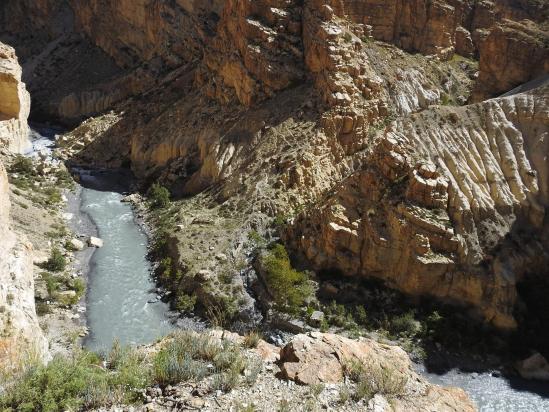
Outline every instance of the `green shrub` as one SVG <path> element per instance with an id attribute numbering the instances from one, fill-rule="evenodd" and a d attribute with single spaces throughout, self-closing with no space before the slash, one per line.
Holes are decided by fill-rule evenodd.
<path id="1" fill-rule="evenodd" d="M 9 411 L 34 412 L 58 411 L 97 408 L 123 402 L 127 403 L 136 401 L 140 396 L 138 391 L 146 387 L 149 383 L 148 370 L 142 359 L 134 352 L 129 350 L 114 370 L 109 372 L 101 367 L 101 358 L 90 352 L 82 351 L 69 358 L 57 356 L 46 366 L 40 365 L 32 367 L 25 373 L 21 380 L 6 390 L 0 399 L 0 409 Z"/>
<path id="2" fill-rule="evenodd" d="M 41 302 L 37 301 L 36 304 L 36 312 L 38 316 L 44 316 L 44 315 L 52 313 L 52 308 L 45 302 Z"/>
<path id="3" fill-rule="evenodd" d="M 397 336 L 414 336 L 420 332 L 420 328 L 419 324 L 415 319 L 413 310 L 400 315 L 395 317 L 391 320 L 390 325 L 390 331 L 392 335 Z"/>
<path id="4" fill-rule="evenodd" d="M 177 297 L 176 303 L 175 305 L 177 310 L 185 313 L 189 313 L 193 312 L 197 301 L 197 299 L 196 295 L 192 295 L 182 294 Z"/>
<path id="5" fill-rule="evenodd" d="M 66 259 L 60 250 L 54 247 L 51 252 L 50 258 L 48 260 L 44 265 L 44 269 L 54 272 L 60 272 L 65 270 L 67 264 Z"/>
<path id="6" fill-rule="evenodd" d="M 269 291 L 278 309 L 291 313 L 297 313 L 299 309 L 312 296 L 313 291 L 306 273 L 298 271 L 292 268 L 288 254 L 284 246 L 280 244 L 277 244 L 261 257 L 261 263 L 264 270 L 263 275 Z"/>
<path id="7" fill-rule="evenodd" d="M 46 197 L 45 202 L 48 205 L 54 205 L 60 203 L 62 200 L 61 192 L 56 188 L 55 187 L 51 187 L 44 190 L 44 193 Z"/>
<path id="8" fill-rule="evenodd" d="M 170 202 L 170 193 L 168 189 L 157 183 L 154 183 L 150 188 L 148 192 L 148 196 L 151 202 L 152 207 L 157 208 L 164 208 L 168 206 Z"/>
<path id="9" fill-rule="evenodd" d="M 248 364 L 239 349 L 235 345 L 225 342 L 219 343 L 206 336 L 196 335 L 190 332 L 180 332 L 173 335 L 172 340 L 161 350 L 157 353 L 153 361 L 153 378 L 155 383 L 162 385 L 174 384 L 191 380 L 198 381 L 215 373 L 213 388 L 223 390 L 230 390 L 240 383 L 240 375 Z"/>
<path id="10" fill-rule="evenodd" d="M 86 287 L 86 285 L 85 281 L 81 278 L 74 278 L 76 279 L 71 279 L 69 282 L 69 287 L 76 292 L 79 297 L 82 296 L 85 291 Z"/>
<path id="11" fill-rule="evenodd" d="M 266 243 L 266 241 L 264 237 L 259 234 L 256 230 L 251 230 L 248 234 L 248 238 L 252 245 L 256 247 L 263 247 Z"/>
<path id="12" fill-rule="evenodd" d="M 10 168 L 10 173 L 19 173 L 25 175 L 34 175 L 34 168 L 32 160 L 22 155 L 17 155 L 15 160 Z"/>

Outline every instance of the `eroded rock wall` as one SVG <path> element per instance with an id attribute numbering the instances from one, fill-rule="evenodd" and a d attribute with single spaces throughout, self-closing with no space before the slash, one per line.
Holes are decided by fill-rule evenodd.
<path id="1" fill-rule="evenodd" d="M 513 313 L 517 299 L 516 285 L 528 272 L 545 271 L 549 258 L 544 240 L 549 187 L 547 157 L 547 137 L 549 133 L 549 95 L 547 86 L 534 91 L 461 108 L 432 109 L 395 122 L 381 137 L 362 170 L 356 172 L 336 187 L 335 193 L 317 207 L 298 217 L 295 224 L 285 235 L 286 241 L 305 256 L 319 270 L 332 270 L 351 275 L 377 278 L 398 289 L 415 296 L 433 296 L 448 302 L 457 302 L 471 306 L 487 321 L 501 328 L 515 328 Z"/>

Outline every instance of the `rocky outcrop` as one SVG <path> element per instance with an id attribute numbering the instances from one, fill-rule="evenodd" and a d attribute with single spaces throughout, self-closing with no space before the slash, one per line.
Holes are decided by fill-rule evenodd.
<path id="1" fill-rule="evenodd" d="M 547 87 L 533 91 L 458 109 L 444 108 L 429 110 L 396 122 L 386 131 L 366 162 L 366 167 L 350 176 L 319 207 L 301 215 L 285 237 L 286 241 L 303 253 L 318 270 L 338 270 L 345 274 L 378 278 L 411 295 L 436 297 L 447 302 L 459 302 L 473 307 L 485 320 L 503 328 L 514 328 L 513 312 L 517 299 L 516 285 L 530 272 L 546 270 L 549 257 L 543 243 L 549 188 L 546 153 L 549 128 L 549 106 Z"/>
<path id="2" fill-rule="evenodd" d="M 6 171 L 0 158 L 0 330 L 0 366 L 16 369 L 20 362 L 30 359 L 41 359 L 47 352 L 47 343 L 38 324 L 35 308 L 32 255 L 33 251 L 32 245 L 24 239 L 18 237 L 10 230 L 10 206 L 8 180 Z M 27 119 L 30 102 L 29 96 L 20 80 L 21 69 L 18 65 L 13 49 L 0 43 L 0 150 L 21 151 L 27 141 Z"/>
<path id="3" fill-rule="evenodd" d="M 494 27 L 480 45 L 480 66 L 479 77 L 473 95 L 473 100 L 478 101 L 502 94 L 519 85 L 549 72 L 549 32 L 542 30 L 530 21 L 525 21 L 520 23 L 507 21 Z"/>
<path id="4" fill-rule="evenodd" d="M 385 375 L 385 380 L 393 379 L 400 382 L 399 395 L 391 398 L 389 403 L 383 396 L 382 389 L 371 402 L 386 405 L 383 411 L 476 411 L 475 406 L 462 389 L 454 388 L 445 388 L 430 384 L 414 372 L 409 358 L 403 350 L 395 346 L 384 345 L 368 339 L 354 340 L 331 334 L 313 333 L 309 335 L 297 335 L 281 351 L 280 362 L 281 372 L 283 376 L 298 383 L 308 385 L 337 383 L 342 381 L 346 370 L 362 364 L 365 373 L 373 382 Z"/>
<path id="5" fill-rule="evenodd" d="M 235 101 L 248 106 L 304 81 L 311 70 L 316 80 L 325 81 L 332 92 L 325 97 L 337 104 L 348 105 L 353 93 L 371 94 L 375 100 L 380 81 L 368 70 L 371 63 L 353 55 L 373 38 L 393 44 L 405 50 L 448 59 L 456 53 L 483 61 L 475 99 L 492 97 L 508 86 L 513 87 L 534 77 L 546 67 L 547 29 L 543 24 L 547 12 L 534 0 L 511 1 L 505 0 L 475 2 L 467 0 L 408 1 L 398 0 L 383 1 L 375 0 L 285 1 L 211 0 L 203 2 L 188 0 L 165 2 L 150 0 L 109 2 L 104 0 L 85 1 L 75 0 L 8 1 L 0 7 L 1 28 L 0 37 L 12 42 L 25 58 L 26 80 L 37 102 L 32 108 L 40 115 L 52 115 L 64 121 L 73 121 L 103 112 L 130 97 L 139 95 L 158 86 L 170 72 L 186 65 L 185 72 L 195 72 L 197 84 L 207 95 L 225 103 Z M 345 52 L 330 47 L 337 38 L 345 38 L 350 44 Z M 66 67 L 78 67 L 80 82 L 74 83 L 74 74 Z M 373 117 L 381 110 L 373 103 L 367 108 Z M 431 100 L 435 96 L 421 89 L 419 94 Z M 534 30 L 541 43 L 530 38 Z M 420 75 L 415 80 L 420 86 L 424 83 Z M 33 27 L 23 34 L 19 27 Z"/>
<path id="6" fill-rule="evenodd" d="M 8 46 L 0 43 L 0 146 L 6 147 L 13 152 L 21 152 L 28 146 L 28 131 L 27 120 L 30 109 L 30 96 L 21 80 L 21 70 L 14 50 Z"/>
<path id="7" fill-rule="evenodd" d="M 304 73 L 302 61 L 301 20 L 301 8 L 298 1 L 288 1 L 266 0 L 255 2 L 244 0 L 230 0 L 225 2 L 224 12 L 218 26 L 218 34 L 205 50 L 203 66 L 198 75 L 198 83 L 204 83 L 208 94 L 221 100 L 228 101 L 234 94 L 241 104 L 249 105 L 258 100 L 273 96 L 275 92 L 282 90 L 303 79 Z"/>

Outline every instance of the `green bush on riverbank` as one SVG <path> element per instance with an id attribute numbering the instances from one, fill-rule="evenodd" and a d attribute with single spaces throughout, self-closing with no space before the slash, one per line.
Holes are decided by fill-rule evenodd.
<path id="1" fill-rule="evenodd" d="M 151 204 L 152 208 L 164 208 L 168 206 L 170 202 L 170 193 L 168 189 L 158 183 L 154 183 L 150 188 L 147 194 L 148 194 Z"/>

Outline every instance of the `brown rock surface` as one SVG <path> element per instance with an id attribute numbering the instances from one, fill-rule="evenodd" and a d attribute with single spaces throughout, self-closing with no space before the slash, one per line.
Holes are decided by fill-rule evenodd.
<path id="1" fill-rule="evenodd" d="M 13 152 L 21 152 L 27 147 L 28 133 L 27 119 L 30 109 L 30 97 L 26 89 L 25 85 L 21 80 L 21 70 L 14 49 L 0 42 L 0 146 L 6 147 Z"/>
<path id="2" fill-rule="evenodd" d="M 401 389 L 401 394 L 391 399 L 387 411 L 476 411 L 475 407 L 463 390 L 456 388 L 444 388 L 430 384 L 414 372 L 410 360 L 404 351 L 398 347 L 381 344 L 367 339 L 356 341 L 338 335 L 318 333 L 313 333 L 309 335 L 297 335 L 281 351 L 280 367 L 282 375 L 299 383 L 307 385 L 333 383 L 337 383 L 343 380 L 345 368 L 352 363 L 364 365 L 365 372 L 370 379 L 377 380 L 377 370 L 386 370 L 389 374 L 401 376 L 403 385 Z M 378 397 L 377 402 L 381 401 Z"/>
<path id="3" fill-rule="evenodd" d="M 503 328 L 512 328 L 516 325 L 512 314 L 517 300 L 516 284 L 529 273 L 546 268 L 549 257 L 543 243 L 543 233 L 547 230 L 544 219 L 548 202 L 549 186 L 545 154 L 549 129 L 549 95 L 546 88 L 457 109 L 432 109 L 394 123 L 377 144 L 363 169 L 353 174 L 341 184 L 322 206 L 300 216 L 285 238 L 295 249 L 302 251 L 317 269 L 335 269 L 347 274 L 379 278 L 411 295 L 427 295 L 472 306 L 485 320 Z M 520 236 L 521 228 L 528 228 L 528 235 L 519 247 L 511 246 L 507 238 Z"/>

